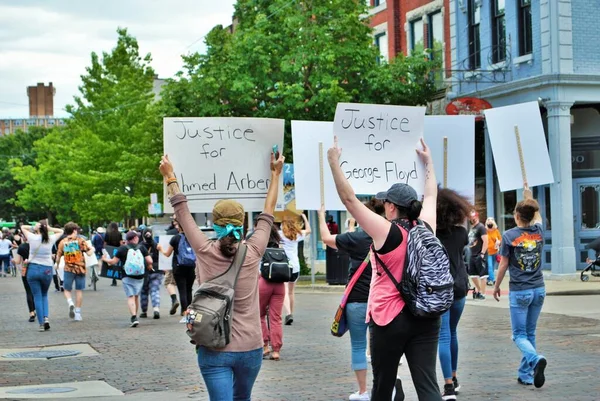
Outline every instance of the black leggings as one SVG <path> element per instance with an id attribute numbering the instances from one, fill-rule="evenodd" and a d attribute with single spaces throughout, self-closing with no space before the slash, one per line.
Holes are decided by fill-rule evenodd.
<path id="1" fill-rule="evenodd" d="M 30 287 L 26 277 L 22 275 L 22 280 L 26 293 L 27 302 L 29 310 L 30 313 L 35 311 L 35 305 L 33 295 Z"/>
<path id="2" fill-rule="evenodd" d="M 441 319 L 417 319 L 406 309 L 386 326 L 379 326 L 371 321 L 370 340 L 373 374 L 374 375 L 371 401 L 387 401 L 391 399 L 396 380 L 398 367 L 401 356 L 405 354 L 419 401 L 442 401 L 441 395 L 436 376 L 436 362 Z M 403 401 L 402 391 L 398 391 L 394 401 Z"/>
<path id="3" fill-rule="evenodd" d="M 187 309 L 187 308 L 192 301 L 192 289 L 196 278 L 195 271 L 195 267 L 177 267 L 174 271 L 173 275 L 178 289 L 181 307 L 181 313 L 183 314 Z"/>

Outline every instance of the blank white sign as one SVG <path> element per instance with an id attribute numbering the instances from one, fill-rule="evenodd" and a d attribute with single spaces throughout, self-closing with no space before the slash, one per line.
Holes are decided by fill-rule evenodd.
<path id="1" fill-rule="evenodd" d="M 531 187 L 554 183 L 554 179 L 542 122 L 539 106 L 536 101 L 508 106 L 490 109 L 484 111 L 500 188 L 502 192 L 523 188 L 523 182 L 515 132 L 515 127 L 518 127 L 519 131 L 528 185 Z"/>
<path id="2" fill-rule="evenodd" d="M 173 252 L 170 257 L 164 256 L 162 252 L 159 252 L 159 270 L 167 271 L 168 270 L 172 270 L 172 261 L 174 254 Z M 166 251 L 170 246 L 170 241 L 173 236 L 171 235 L 164 235 L 159 237 L 159 243 L 163 251 Z"/>
<path id="3" fill-rule="evenodd" d="M 465 116 L 425 116 L 425 140 L 431 151 L 437 180 L 439 184 L 443 186 L 444 170 L 444 137 L 448 137 L 447 166 L 447 187 L 456 191 L 474 202 L 475 184 L 475 116 Z"/>

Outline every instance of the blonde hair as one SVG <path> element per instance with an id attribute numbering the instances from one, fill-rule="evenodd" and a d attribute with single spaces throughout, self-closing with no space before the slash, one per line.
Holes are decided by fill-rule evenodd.
<path id="1" fill-rule="evenodd" d="M 297 240 L 298 235 L 300 235 L 301 231 L 299 227 L 294 219 L 290 217 L 284 217 L 281 225 L 284 236 L 288 239 L 293 241 Z"/>
<path id="2" fill-rule="evenodd" d="M 493 225 L 492 229 L 497 229 L 498 227 L 496 222 L 494 218 L 492 217 L 488 217 L 485 224 L 486 226 L 491 223 Z"/>

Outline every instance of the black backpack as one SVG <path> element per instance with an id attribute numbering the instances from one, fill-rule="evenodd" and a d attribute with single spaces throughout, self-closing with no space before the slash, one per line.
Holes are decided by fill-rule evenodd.
<path id="1" fill-rule="evenodd" d="M 263 256 L 261 261 L 260 270 L 261 275 L 266 281 L 277 283 L 290 282 L 292 274 L 292 269 L 289 264 L 289 260 L 283 248 L 266 248 L 265 254 Z"/>

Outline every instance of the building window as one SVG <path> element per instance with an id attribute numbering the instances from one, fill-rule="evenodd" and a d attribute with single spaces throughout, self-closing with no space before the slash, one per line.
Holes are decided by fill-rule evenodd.
<path id="1" fill-rule="evenodd" d="M 15 120 L 14 123 L 15 126 L 22 126 L 22 120 Z"/>
<path id="2" fill-rule="evenodd" d="M 374 7 L 375 7 L 386 4 L 386 0 L 374 0 L 373 3 Z"/>
<path id="3" fill-rule="evenodd" d="M 438 63 L 439 69 L 434 78 L 437 87 L 443 84 L 444 74 L 445 69 L 444 62 L 444 36 L 443 17 L 441 11 L 428 15 L 428 25 L 427 46 L 430 51 L 430 58 Z"/>
<path id="4" fill-rule="evenodd" d="M 519 56 L 527 55 L 532 53 L 532 27 L 531 4 L 531 0 L 517 0 L 519 5 L 518 15 L 519 19 Z"/>
<path id="5" fill-rule="evenodd" d="M 383 61 L 388 62 L 389 60 L 388 38 L 386 32 L 375 35 L 375 44 L 376 46 L 379 50 L 380 55 L 378 58 L 378 63 L 381 63 Z"/>
<path id="6" fill-rule="evenodd" d="M 476 4 L 476 0 L 468 0 L 469 28 L 469 68 L 472 70 L 477 69 L 481 67 L 480 31 L 480 7 Z"/>
<path id="7" fill-rule="evenodd" d="M 492 53 L 492 63 L 498 63 L 506 60 L 506 40 L 505 17 L 505 0 L 492 0 L 492 46 L 493 44 Z"/>
<path id="8" fill-rule="evenodd" d="M 411 54 L 422 54 L 425 50 L 424 37 L 423 20 L 419 19 L 411 22 L 410 27 L 411 38 L 410 45 Z"/>

